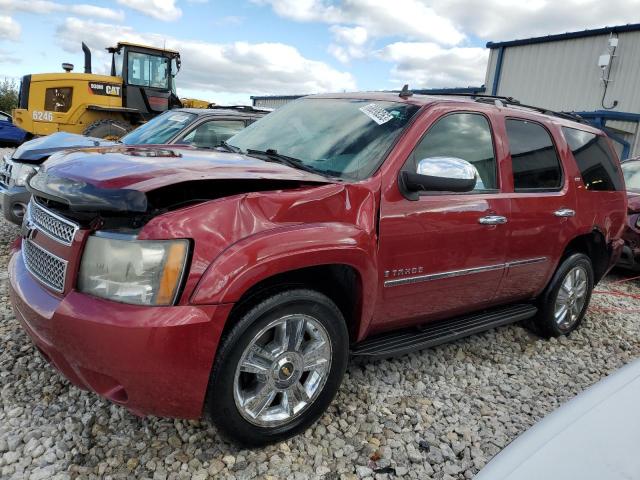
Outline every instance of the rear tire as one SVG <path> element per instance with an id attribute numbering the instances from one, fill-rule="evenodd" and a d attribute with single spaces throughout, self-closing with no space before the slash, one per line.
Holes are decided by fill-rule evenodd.
<path id="1" fill-rule="evenodd" d="M 135 128 L 127 122 L 115 120 L 107 119 L 105 120 L 99 120 L 91 124 L 83 131 L 83 135 L 98 138 L 110 140 L 117 140 Z"/>
<path id="2" fill-rule="evenodd" d="M 540 334 L 546 337 L 556 337 L 568 334 L 579 326 L 585 316 L 589 303 L 594 285 L 594 274 L 591 260 L 586 254 L 576 253 L 565 258 L 557 269 L 545 291 L 538 301 L 539 312 L 534 321 L 535 326 Z"/>
<path id="3" fill-rule="evenodd" d="M 258 303 L 239 319 L 222 341 L 210 379 L 205 410 L 212 421 L 224 435 L 238 443 L 249 446 L 258 446 L 281 441 L 305 430 L 322 415 L 335 396 L 347 366 L 348 356 L 348 334 L 344 318 L 334 302 L 320 292 L 304 289 L 296 289 L 275 294 Z"/>

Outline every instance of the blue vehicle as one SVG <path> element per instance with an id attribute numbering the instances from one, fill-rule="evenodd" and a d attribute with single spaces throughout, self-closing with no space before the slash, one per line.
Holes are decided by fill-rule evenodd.
<path id="1" fill-rule="evenodd" d="M 10 146 L 22 144 L 27 138 L 28 133 L 24 130 L 18 127 L 13 124 L 11 115 L 0 111 L 0 146 Z"/>

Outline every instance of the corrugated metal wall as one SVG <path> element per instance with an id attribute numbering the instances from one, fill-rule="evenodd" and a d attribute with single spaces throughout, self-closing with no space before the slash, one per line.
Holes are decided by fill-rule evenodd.
<path id="1" fill-rule="evenodd" d="M 609 35 L 589 37 L 510 47 L 505 48 L 497 94 L 516 98 L 522 102 L 561 111 L 588 111 L 603 110 L 602 100 L 604 87 L 598 62 L 599 56 L 607 52 Z M 610 80 L 604 103 L 609 108 L 615 99 L 619 103 L 612 111 L 640 113 L 640 31 L 618 34 L 619 41 L 611 67 Z M 638 150 L 638 124 L 634 122 L 616 122 L 608 121 L 607 126 L 616 129 L 631 144 L 635 154 L 640 154 Z M 493 85 L 498 49 L 491 49 L 485 84 L 489 93 Z"/>

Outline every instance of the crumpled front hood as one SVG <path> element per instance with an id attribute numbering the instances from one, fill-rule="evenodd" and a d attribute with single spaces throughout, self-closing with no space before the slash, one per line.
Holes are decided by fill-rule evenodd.
<path id="1" fill-rule="evenodd" d="M 37 138 L 24 143 L 16 149 L 12 157 L 15 160 L 37 164 L 41 163 L 53 154 L 66 149 L 116 145 L 115 142 L 102 139 L 63 132 L 59 132 L 46 136 Z"/>
<path id="2" fill-rule="evenodd" d="M 86 211 L 143 212 L 147 210 L 147 194 L 171 186 L 185 185 L 184 189 L 189 189 L 196 183 L 202 185 L 206 182 L 216 181 L 217 186 L 234 181 L 246 181 L 256 186 L 263 181 L 273 181 L 326 184 L 332 182 L 323 176 L 295 169 L 287 166 L 233 153 L 198 150 L 188 147 L 167 146 L 137 147 L 118 146 L 110 148 L 96 148 L 61 152 L 51 157 L 40 172 L 31 178 L 29 188 L 34 194 L 68 205 L 71 210 Z"/>

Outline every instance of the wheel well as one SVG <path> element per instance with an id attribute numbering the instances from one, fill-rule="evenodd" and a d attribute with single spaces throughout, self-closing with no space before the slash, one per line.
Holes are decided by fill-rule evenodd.
<path id="1" fill-rule="evenodd" d="M 362 284 L 360 276 L 356 269 L 350 266 L 342 264 L 329 264 L 298 269 L 278 274 L 260 281 L 245 292 L 233 308 L 229 316 L 229 321 L 225 324 L 223 335 L 230 328 L 248 311 L 257 303 L 279 291 L 299 287 L 308 288 L 322 293 L 331 299 L 339 308 L 345 319 L 351 339 L 355 337 L 361 310 Z"/>
<path id="2" fill-rule="evenodd" d="M 595 229 L 592 233 L 579 236 L 570 241 L 565 249 L 563 257 L 564 258 L 574 253 L 582 253 L 586 255 L 591 259 L 594 271 L 594 284 L 598 283 L 604 275 L 609 265 L 610 257 L 610 253 L 603 235 Z"/>

